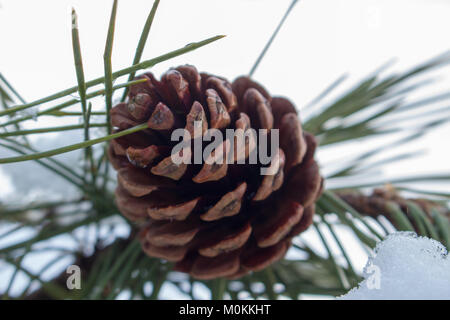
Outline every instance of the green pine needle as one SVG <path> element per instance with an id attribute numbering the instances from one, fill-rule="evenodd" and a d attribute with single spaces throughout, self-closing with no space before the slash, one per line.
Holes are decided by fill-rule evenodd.
<path id="1" fill-rule="evenodd" d="M 155 58 L 143 61 L 130 67 L 125 68 L 112 73 L 112 77 L 116 78 L 141 70 L 153 67 L 157 64 L 197 49 L 216 41 L 225 37 L 225 35 L 219 35 L 197 42 L 191 43 L 181 48 L 159 56 Z M 11 114 L 23 110 L 67 96 L 79 90 L 77 85 L 59 92 L 32 102 L 27 104 L 19 105 L 12 107 L 7 110 L 0 111 L 0 116 Z M 103 76 L 98 78 L 85 82 L 86 88 L 100 84 L 106 80 Z"/>
<path id="2" fill-rule="evenodd" d="M 135 65 L 139 63 L 141 59 L 148 37 L 155 16 L 160 0 L 155 0 L 153 4 L 152 8 L 148 16 L 143 29 L 138 43 L 133 61 L 133 65 Z M 123 94 L 121 101 L 124 101 L 126 97 L 128 92 L 128 88 L 126 88 Z M 129 81 L 133 79 L 135 75 L 135 72 L 131 72 L 129 75 L 128 80 Z"/>
<path id="3" fill-rule="evenodd" d="M 34 134 L 37 134 L 53 132 L 58 132 L 71 130 L 82 129 L 86 126 L 82 125 L 68 125 L 66 126 L 50 127 L 46 127 L 35 129 L 23 130 L 19 130 L 12 132 L 10 132 L 0 133 L 0 138 L 2 138 L 14 136 L 22 136 Z M 106 124 L 102 123 L 92 123 L 88 125 L 90 126 L 88 127 L 106 127 Z"/>
<path id="4" fill-rule="evenodd" d="M 112 129 L 111 126 L 110 115 L 110 111 L 112 107 L 113 80 L 112 71 L 112 63 L 111 61 L 113 44 L 115 25 L 117 9 L 117 0 L 115 0 L 113 4 L 109 26 L 107 39 L 104 52 L 104 56 L 105 84 L 105 91 L 106 113 L 107 122 L 108 126 L 107 129 L 107 133 L 110 134 Z"/>
<path id="5" fill-rule="evenodd" d="M 72 99 L 57 105 L 48 109 L 37 112 L 36 115 L 37 118 L 42 115 L 49 115 L 53 114 L 58 111 L 73 105 L 79 103 L 79 99 Z M 0 124 L 0 127 L 5 127 L 9 125 L 17 124 L 24 121 L 29 120 L 35 117 L 31 115 L 27 115 L 29 116 L 24 116 L 8 121 L 4 123 Z M 113 87 L 113 91 L 118 90 L 128 86 L 144 82 L 146 81 L 144 78 L 136 80 L 117 85 Z M 86 98 L 89 99 L 105 94 L 105 89 L 100 89 L 86 95 Z M 94 115 L 96 112 L 91 113 Z"/>
<path id="6" fill-rule="evenodd" d="M 17 162 L 47 158 L 56 155 L 80 149 L 86 148 L 93 145 L 114 139 L 123 136 L 143 130 L 148 128 L 148 123 L 142 124 L 119 132 L 99 138 L 90 140 L 75 144 L 51 150 L 23 156 L 6 158 L 0 158 L 0 164 Z"/>

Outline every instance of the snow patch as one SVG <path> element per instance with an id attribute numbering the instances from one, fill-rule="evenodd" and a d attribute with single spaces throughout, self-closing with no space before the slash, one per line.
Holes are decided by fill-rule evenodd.
<path id="1" fill-rule="evenodd" d="M 362 299 L 368 300 L 385 299 L 450 299 L 450 259 L 446 249 L 440 242 L 424 237 L 420 237 L 411 232 L 399 232 L 389 236 L 377 245 L 374 251 L 374 255 L 370 257 L 364 269 L 364 279 L 358 286 L 339 298 L 351 300 Z"/>

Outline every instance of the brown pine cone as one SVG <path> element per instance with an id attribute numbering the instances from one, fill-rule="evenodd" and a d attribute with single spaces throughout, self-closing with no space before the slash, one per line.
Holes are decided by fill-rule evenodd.
<path id="1" fill-rule="evenodd" d="M 321 191 L 322 181 L 314 155 L 317 143 L 313 135 L 303 132 L 295 107 L 287 99 L 270 96 L 264 88 L 246 77 L 240 77 L 231 84 L 225 79 L 204 73 L 199 74 L 195 67 L 186 65 L 167 71 L 158 82 L 150 72 L 137 77 L 148 81 L 131 86 L 127 103 L 120 103 L 111 110 L 111 124 L 119 131 L 147 122 L 149 129 L 115 139 L 111 141 L 109 152 L 110 161 L 118 173 L 118 186 L 116 190 L 116 202 L 121 213 L 131 220 L 139 222 L 141 243 L 144 251 L 150 256 L 176 262 L 175 269 L 186 272 L 197 278 L 206 279 L 221 277 L 237 278 L 251 271 L 260 270 L 283 257 L 289 247 L 291 238 L 303 231 L 311 224 L 314 211 L 314 204 Z M 227 163 L 175 164 L 171 157 L 171 150 L 178 142 L 171 141 L 171 133 L 178 128 L 184 128 L 193 134 L 194 121 L 202 121 L 201 135 L 209 128 L 215 128 L 224 133 L 226 129 L 267 129 L 269 136 L 273 133 L 272 129 L 279 129 L 279 148 L 268 165 L 252 164 Z M 258 144 L 250 135 L 241 148 L 234 146 L 234 159 L 248 159 L 250 153 Z M 214 154 L 230 150 L 230 141 L 226 140 L 214 150 Z M 272 166 L 273 175 L 260 175 L 260 168 Z M 191 141 L 202 137 L 195 136 Z"/>
<path id="2" fill-rule="evenodd" d="M 387 218 L 392 225 L 397 229 L 399 229 L 397 222 L 390 212 L 388 205 L 391 203 L 398 205 L 398 207 L 408 219 L 415 230 L 416 234 L 421 234 L 419 229 L 409 210 L 408 203 L 414 204 L 420 208 L 426 214 L 426 218 L 431 225 L 435 223 L 432 214 L 432 209 L 433 209 L 439 212 L 450 221 L 450 213 L 446 207 L 427 199 L 417 198 L 405 198 L 400 195 L 394 187 L 388 186 L 385 188 L 378 188 L 373 190 L 371 195 L 366 195 L 352 191 L 343 191 L 338 193 L 339 197 L 350 205 L 361 214 L 370 216 L 375 218 L 379 216 L 383 216 Z M 435 239 L 439 241 L 441 239 Z"/>

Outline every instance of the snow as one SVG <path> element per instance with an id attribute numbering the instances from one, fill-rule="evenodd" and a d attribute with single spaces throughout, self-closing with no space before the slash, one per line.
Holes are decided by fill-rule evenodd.
<path id="1" fill-rule="evenodd" d="M 367 300 L 386 299 L 450 299 L 450 259 L 447 251 L 441 243 L 425 237 L 420 237 L 411 232 L 399 232 L 391 235 L 377 245 L 372 256 L 368 261 L 364 270 L 364 279 L 358 286 L 339 298 L 351 300 L 362 299 Z"/>

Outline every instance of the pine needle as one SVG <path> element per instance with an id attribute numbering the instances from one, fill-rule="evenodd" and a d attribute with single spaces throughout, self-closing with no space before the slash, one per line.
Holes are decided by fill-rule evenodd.
<path id="1" fill-rule="evenodd" d="M 105 93 L 106 111 L 107 133 L 110 134 L 111 130 L 110 111 L 112 107 L 113 82 L 114 80 L 112 74 L 112 60 L 111 62 L 113 44 L 115 25 L 117 9 L 117 0 L 114 0 L 113 6 L 110 19 L 107 39 L 104 52 L 104 60 L 105 82 Z"/>
<path id="2" fill-rule="evenodd" d="M 298 0 L 293 0 L 282 18 L 279 23 L 274 32 L 258 57 L 251 69 L 249 73 L 249 77 L 252 77 L 254 73 L 264 57 L 281 28 L 287 18 L 294 7 Z"/>
<path id="3" fill-rule="evenodd" d="M 63 109 L 73 105 L 79 103 L 79 99 L 73 99 L 57 105 L 48 109 L 40 111 L 36 113 L 36 117 L 43 115 L 49 115 L 55 112 Z M 27 116 L 22 116 L 4 123 L 0 124 L 0 127 L 5 127 L 9 125 L 16 124 L 34 118 L 31 114 Z M 114 86 L 113 89 L 115 91 L 131 85 L 141 83 L 146 81 L 146 79 L 139 79 L 129 82 L 128 82 Z M 105 94 L 104 88 L 99 90 L 95 91 L 86 95 L 86 98 L 89 99 Z M 96 113 L 91 113 L 94 114 Z"/>
<path id="4" fill-rule="evenodd" d="M 140 131 L 148 128 L 148 124 L 146 123 L 109 135 L 99 138 L 90 140 L 75 144 L 43 152 L 36 153 L 23 156 L 6 158 L 0 158 L 0 164 L 17 162 L 47 158 L 56 155 L 76 150 L 85 148 L 96 144 L 111 140 L 122 136 Z"/>
<path id="5" fill-rule="evenodd" d="M 139 63 L 141 59 L 150 30 L 159 4 L 160 0 L 155 0 L 153 4 L 152 8 L 148 16 L 140 37 L 136 50 L 135 55 L 133 61 L 133 65 L 135 65 Z M 126 88 L 123 94 L 121 101 L 124 101 L 126 97 L 128 92 L 128 88 Z M 128 81 L 130 81 L 134 78 L 135 74 L 135 72 L 131 72 L 128 77 Z"/>
<path id="6" fill-rule="evenodd" d="M 45 127 L 36 129 L 22 130 L 11 132 L 0 133 L 0 138 L 15 136 L 18 136 L 36 134 L 55 132 L 67 131 L 70 130 L 83 129 L 85 125 L 66 125 L 68 126 L 49 127 Z M 92 123 L 88 126 L 93 127 L 106 127 L 106 123 Z"/>
<path id="7" fill-rule="evenodd" d="M 129 67 L 117 71 L 112 73 L 112 77 L 115 78 L 126 75 L 139 70 L 150 68 L 157 64 L 189 52 L 197 49 L 216 41 L 225 37 L 225 35 L 219 35 L 197 42 L 191 43 L 181 48 L 159 56 L 155 58 L 147 60 Z M 32 102 L 27 104 L 17 105 L 6 110 L 0 111 L 0 116 L 10 114 L 45 103 L 70 95 L 78 90 L 78 85 L 59 92 Z M 91 87 L 102 83 L 105 79 L 103 76 L 98 78 L 85 82 L 86 87 Z"/>

